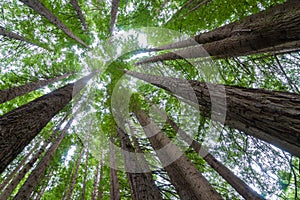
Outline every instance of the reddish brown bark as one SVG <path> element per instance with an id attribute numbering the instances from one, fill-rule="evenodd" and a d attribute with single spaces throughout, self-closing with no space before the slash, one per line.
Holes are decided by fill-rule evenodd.
<path id="1" fill-rule="evenodd" d="M 50 84 L 61 80 L 71 75 L 71 73 L 68 73 L 66 74 L 48 79 L 43 80 L 39 80 L 35 82 L 33 82 L 20 86 L 11 88 L 4 90 L 0 90 L 0 103 L 3 103 L 10 100 L 28 93 L 32 91 L 36 90 Z"/>
<path id="2" fill-rule="evenodd" d="M 230 170 L 224 165 L 220 162 L 211 154 L 205 150 L 200 143 L 195 140 L 194 140 L 183 130 L 169 117 L 162 111 L 154 105 L 151 106 L 155 109 L 155 110 L 167 123 L 171 125 L 171 126 L 180 136 L 184 141 L 191 145 L 191 146 L 214 170 L 218 173 L 242 196 L 246 199 L 249 200 L 263 200 L 263 198 L 258 194 L 250 187 Z"/>
<path id="3" fill-rule="evenodd" d="M 190 47 L 186 49 L 180 50 L 148 58 L 136 63 L 141 64 L 160 61 L 203 57 L 212 56 L 218 58 L 223 58 L 241 56 L 259 53 L 263 53 L 275 51 L 281 51 L 289 49 L 295 49 L 294 45 L 299 43 L 300 37 L 300 13 L 299 9 L 300 3 L 298 0 L 291 0 L 284 4 L 276 6 L 268 12 L 259 13 L 246 19 L 245 22 L 241 23 L 237 22 L 220 28 L 208 33 L 197 36 L 193 39 L 186 40 L 164 48 L 175 48 L 195 45 L 198 43 L 203 43 L 203 46 Z M 259 17 L 263 17 L 260 20 Z"/>
<path id="4" fill-rule="evenodd" d="M 73 119 L 73 117 L 72 117 L 61 132 L 61 133 L 56 140 L 52 145 L 38 164 L 26 180 L 25 182 L 19 190 L 15 197 L 13 198 L 14 200 L 25 199 L 29 199 L 30 195 L 37 184 L 41 177 L 44 173 L 47 167 L 52 159 L 54 155 L 54 154 L 62 141 L 72 123 Z"/>
<path id="5" fill-rule="evenodd" d="M 86 44 L 72 32 L 69 28 L 46 7 L 43 3 L 38 0 L 19 0 L 22 2 L 26 5 L 34 10 L 34 11 L 43 16 L 60 29 L 67 35 L 82 45 L 87 48 L 89 48 L 87 44 Z"/>
<path id="6" fill-rule="evenodd" d="M 202 175 L 191 162 L 171 141 L 154 123 L 147 115 L 147 114 L 136 106 L 134 112 L 139 122 L 144 129 L 146 135 L 150 141 L 151 145 L 154 149 L 165 170 L 169 176 L 172 183 L 176 189 L 181 199 L 186 200 L 190 199 L 201 200 L 214 199 L 218 200 L 223 199 Z"/>
<path id="7" fill-rule="evenodd" d="M 1 148 L 0 157 L 0 172 L 2 172 L 6 167 L 30 142 L 46 125 L 51 119 L 71 101 L 73 96 L 77 94 L 85 85 L 88 81 L 94 74 L 90 74 L 74 83 L 69 84 L 50 93 L 36 99 L 22 106 L 11 111 L 0 117 L 0 150 Z"/>
<path id="8" fill-rule="evenodd" d="M 197 105 L 202 115 L 206 117 L 210 117 L 212 120 L 221 122 L 230 127 L 237 129 L 267 142 L 287 151 L 296 156 L 300 157 L 300 95 L 292 93 L 272 91 L 261 89 L 246 88 L 234 86 L 222 85 L 172 78 L 162 77 L 143 74 L 135 72 L 127 72 L 127 74 L 143 80 L 168 91 L 182 98 L 192 105 Z M 212 102 L 212 98 L 214 101 L 214 112 L 211 114 Z"/>
<path id="9" fill-rule="evenodd" d="M 144 169 L 140 164 L 136 156 L 130 153 L 135 153 L 135 149 L 134 149 L 126 132 L 125 132 L 120 128 L 118 128 L 118 136 L 120 140 L 124 160 L 125 168 L 127 172 L 127 175 L 131 191 L 131 198 L 134 200 L 145 200 L 162 199 L 161 195 L 153 180 L 153 178 L 149 179 L 149 177 L 145 173 L 149 169 Z"/>

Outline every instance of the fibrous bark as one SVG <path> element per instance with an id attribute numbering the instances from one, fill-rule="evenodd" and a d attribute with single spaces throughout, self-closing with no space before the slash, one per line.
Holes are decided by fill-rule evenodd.
<path id="1" fill-rule="evenodd" d="M 289 152 L 294 155 L 300 157 L 300 95 L 292 93 L 272 91 L 261 89 L 256 89 L 216 84 L 173 78 L 162 77 L 127 71 L 127 74 L 145 81 L 164 89 L 185 100 L 192 105 L 196 105 L 203 116 L 208 117 L 225 125 L 239 130 L 247 134 L 258 138 Z"/>
<path id="2" fill-rule="evenodd" d="M 213 200 L 217 200 L 223 199 L 210 184 L 205 178 L 179 149 L 176 145 L 172 143 L 170 139 L 166 136 L 164 134 L 148 116 L 145 112 L 140 109 L 139 106 L 135 106 L 134 112 L 139 122 L 143 128 L 147 137 L 150 141 L 151 145 L 154 149 L 165 170 L 169 176 L 172 184 L 174 185 L 181 199 L 185 200 L 189 199 L 201 200 L 205 200 L 209 199 Z"/>
<path id="3" fill-rule="evenodd" d="M 197 141 L 193 139 L 183 130 L 169 117 L 162 111 L 154 105 L 152 103 L 152 106 L 159 115 L 179 134 L 181 138 L 195 150 L 211 167 L 229 183 L 237 192 L 247 200 L 263 200 L 263 198 L 258 194 L 250 187 L 229 169 L 219 161 L 211 154 Z"/>
<path id="4" fill-rule="evenodd" d="M 299 46 L 295 46 L 295 44 L 299 44 L 300 38 L 300 12 L 299 8 L 300 4 L 299 0 L 291 0 L 286 3 L 281 5 L 275 6 L 269 10 L 249 17 L 243 21 L 230 24 L 207 33 L 199 35 L 194 38 L 183 41 L 163 47 L 157 49 L 180 48 L 189 46 L 193 46 L 188 48 L 152 57 L 140 61 L 136 64 L 141 64 L 160 61 L 204 57 L 212 56 L 218 58 L 224 58 L 242 56 L 258 53 L 262 53 L 299 48 Z M 198 44 L 204 44 L 199 46 L 195 46 Z"/>
<path id="5" fill-rule="evenodd" d="M 15 197 L 13 198 L 14 200 L 25 199 L 29 199 L 30 195 L 37 184 L 41 177 L 44 173 L 47 167 L 52 159 L 54 155 L 54 154 L 59 146 L 71 125 L 73 120 L 73 117 L 72 117 L 61 132 L 61 133 L 56 140 L 52 145 L 38 164 L 26 180 L 25 182 L 19 190 Z"/>
<path id="6" fill-rule="evenodd" d="M 73 96 L 77 94 L 86 84 L 93 75 L 94 74 L 90 74 L 74 83 L 69 84 L 50 93 L 36 99 L 22 106 L 11 111 L 0 117 L 0 150 L 1 148 L 0 157 L 0 172 L 2 172 L 6 167 L 30 142 L 46 125 L 51 119 L 71 101 Z"/>
<path id="7" fill-rule="evenodd" d="M 161 195 L 152 177 L 151 178 L 151 179 L 147 176 L 145 172 L 149 172 L 148 169 L 144 169 L 142 165 L 140 163 L 135 154 L 136 153 L 134 148 L 131 143 L 128 135 L 122 128 L 118 128 L 118 135 L 121 145 L 124 160 L 125 168 L 127 172 L 127 176 L 128 178 L 131 191 L 131 198 L 134 200 L 151 200 L 162 199 Z"/>

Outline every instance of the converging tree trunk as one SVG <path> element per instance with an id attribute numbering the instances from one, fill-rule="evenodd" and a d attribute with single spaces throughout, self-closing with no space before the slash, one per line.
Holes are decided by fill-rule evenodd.
<path id="1" fill-rule="evenodd" d="M 21 181 L 40 157 L 45 151 L 48 145 L 50 144 L 57 134 L 61 125 L 66 120 L 67 116 L 59 123 L 57 130 L 56 128 L 40 148 L 33 156 L 25 165 L 17 175 L 10 183 L 1 195 L 0 198 L 1 199 L 8 199 L 8 198 Z"/>
<path id="2" fill-rule="evenodd" d="M 86 22 L 85 17 L 84 17 L 80 7 L 78 3 L 78 0 L 70 0 L 70 2 L 75 10 L 81 22 L 83 29 L 83 30 L 87 32 L 88 30 L 88 28 Z"/>
<path id="3" fill-rule="evenodd" d="M 30 92 L 38 89 L 50 84 L 61 80 L 71 75 L 73 73 L 66 73 L 66 74 L 48 79 L 43 80 L 39 80 L 35 82 L 31 82 L 27 84 L 20 86 L 15 87 L 4 90 L 0 90 L 0 103 L 3 103 L 15 98 L 19 96 L 21 96 Z"/>
<path id="4" fill-rule="evenodd" d="M 69 28 L 46 7 L 43 3 L 38 0 L 19 0 L 22 2 L 26 5 L 33 9 L 34 11 L 43 16 L 60 29 L 67 35 L 82 45 L 87 48 L 89 48 L 87 44 L 86 44 L 72 32 Z"/>
<path id="5" fill-rule="evenodd" d="M 162 199 L 161 195 L 153 180 L 153 179 L 154 178 L 150 179 L 149 178 L 145 173 L 147 169 L 143 169 L 138 160 L 135 154 L 136 153 L 130 141 L 129 137 L 126 132 L 125 133 L 123 129 L 119 128 L 118 129 L 118 136 L 120 140 L 123 155 L 125 167 L 127 174 L 131 191 L 131 198 L 134 200 L 145 200 Z"/>
<path id="6" fill-rule="evenodd" d="M 206 117 L 210 117 L 212 120 L 221 122 L 230 127 L 235 128 L 257 138 L 265 141 L 291 153 L 296 156 L 300 157 L 300 95 L 292 93 L 272 91 L 261 89 L 256 89 L 233 86 L 214 84 L 195 81 L 190 81 L 182 79 L 162 77 L 127 71 L 127 74 L 150 83 L 166 90 L 186 100 L 192 105 L 197 105 L 202 115 Z"/>
<path id="7" fill-rule="evenodd" d="M 46 44 L 38 43 L 33 42 L 32 40 L 24 37 L 20 35 L 10 31 L 1 26 L 0 27 L 0 35 L 1 35 L 8 38 L 16 40 L 30 44 L 34 46 L 40 47 L 46 49 L 46 50 L 50 50 L 51 49 L 47 48 L 47 45 Z"/>
<path id="8" fill-rule="evenodd" d="M 86 191 L 86 187 L 87 179 L 88 171 L 89 151 L 87 147 L 86 152 L 85 164 L 84 173 L 83 182 L 82 186 L 83 184 L 82 189 L 81 200 L 85 200 L 86 199 L 85 197 Z"/>
<path id="9" fill-rule="evenodd" d="M 115 151 L 113 143 L 110 143 L 110 200 L 120 200 L 121 198 L 120 191 L 120 187 L 118 179 L 116 164 L 116 160 Z"/>
<path id="10" fill-rule="evenodd" d="M 237 192 L 247 200 L 263 200 L 263 198 L 258 194 L 250 187 L 230 170 L 224 165 L 220 162 L 211 154 L 198 142 L 194 140 L 183 130 L 169 117 L 164 112 L 154 105 L 152 103 L 152 106 L 157 113 L 175 130 L 186 143 L 191 145 L 191 146 L 206 162 L 234 188 Z"/>
<path id="11" fill-rule="evenodd" d="M 299 9 L 300 3 L 298 0 L 289 0 L 284 4 L 275 6 L 268 10 L 249 17 L 240 22 L 236 22 L 216 29 L 210 32 L 199 35 L 193 38 L 169 45 L 158 48 L 158 49 L 165 49 L 180 48 L 190 46 L 194 46 L 199 43 L 204 45 L 189 48 L 168 53 L 152 57 L 139 61 L 138 64 L 168 60 L 194 58 L 212 56 L 219 58 L 223 58 L 241 56 L 270 51 L 279 51 L 286 50 L 288 48 L 295 48 L 294 45 L 285 45 L 286 43 L 290 44 L 294 44 L 300 40 L 300 13 Z M 204 49 L 207 53 L 203 53 Z"/>
<path id="12" fill-rule="evenodd" d="M 1 148 L 0 157 L 0 174 L 4 170 L 9 163 L 15 158 L 46 125 L 51 119 L 71 101 L 73 96 L 77 94 L 86 84 L 92 77 L 93 73 L 73 83 L 69 84 L 50 93 L 36 99 L 22 106 L 11 111 L 0 117 L 0 150 Z"/>
<path id="13" fill-rule="evenodd" d="M 110 27 L 110 34 L 112 35 L 115 28 L 116 23 L 117 19 L 119 6 L 120 2 L 120 0 L 112 0 L 111 12 Z"/>
<path id="14" fill-rule="evenodd" d="M 44 173 L 49 164 L 53 157 L 56 151 L 63 139 L 71 125 L 73 121 L 73 117 L 72 117 L 65 126 L 61 133 L 56 140 L 52 145 L 38 164 L 26 180 L 25 182 L 19 190 L 15 197 L 13 198 L 14 200 L 25 199 L 29 199 L 30 195 L 40 179 L 40 178 Z"/>
<path id="15" fill-rule="evenodd" d="M 170 178 L 171 182 L 175 187 L 181 199 L 185 200 L 189 199 L 202 200 L 212 199 L 211 200 L 217 199 L 220 200 L 222 198 L 199 171 L 196 168 L 186 156 L 180 151 L 176 145 L 172 143 L 170 139 L 166 136 L 162 132 L 139 106 L 135 106 L 134 112 L 139 122 L 143 128 L 147 137 L 150 141 L 151 145 L 154 149 L 165 170 L 168 174 Z"/>

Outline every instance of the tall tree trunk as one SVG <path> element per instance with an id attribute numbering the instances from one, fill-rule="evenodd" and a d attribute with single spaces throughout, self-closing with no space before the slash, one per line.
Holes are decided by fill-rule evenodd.
<path id="1" fill-rule="evenodd" d="M 110 27 L 110 34 L 112 35 L 115 28 L 116 23 L 117 19 L 118 12 L 120 1 L 121 0 L 112 0 L 111 12 Z"/>
<path id="2" fill-rule="evenodd" d="M 37 80 L 39 81 L 29 83 L 24 85 L 11 88 L 4 90 L 0 90 L 0 104 L 6 102 L 19 96 L 21 96 L 30 92 L 38 89 L 50 84 L 61 80 L 71 75 L 73 73 L 66 73 L 66 74 L 48 79 L 42 80 Z"/>
<path id="3" fill-rule="evenodd" d="M 129 136 L 125 133 L 123 129 L 119 128 L 117 128 L 118 136 L 120 140 L 123 155 L 125 167 L 127 174 L 131 191 L 131 198 L 134 200 L 153 200 L 153 199 L 157 200 L 162 199 L 161 195 L 154 181 L 147 176 L 145 172 L 147 172 L 139 162 L 135 155 L 132 155 L 136 152 L 135 151 L 130 141 Z"/>
<path id="4" fill-rule="evenodd" d="M 89 48 L 87 44 L 86 44 L 72 32 L 69 28 L 46 7 L 43 3 L 38 0 L 19 0 L 22 2 L 26 5 L 33 9 L 34 11 L 43 16 L 47 19 L 57 27 L 70 37 L 82 45 L 87 48 Z"/>
<path id="5" fill-rule="evenodd" d="M 146 135 L 150 141 L 151 145 L 154 149 L 165 170 L 169 176 L 172 184 L 174 185 L 181 199 L 185 200 L 189 199 L 201 200 L 205 200 L 209 199 L 212 200 L 216 199 L 220 200 L 222 198 L 199 171 L 196 168 L 186 156 L 179 150 L 177 146 L 173 144 L 169 138 L 163 134 L 163 133 L 154 123 L 147 115 L 147 114 L 136 106 L 134 112 L 139 122 L 144 130 Z"/>
<path id="6" fill-rule="evenodd" d="M 162 111 L 154 105 L 152 103 L 152 106 L 157 113 L 175 130 L 186 143 L 191 145 L 191 146 L 213 169 L 217 172 L 242 196 L 247 200 L 263 200 L 263 198 L 258 194 L 250 187 L 230 170 L 224 165 L 216 159 L 213 155 L 206 151 L 206 150 L 200 143 L 195 140 L 194 140 L 183 130 L 169 117 Z"/>
<path id="7" fill-rule="evenodd" d="M 73 96 L 77 94 L 86 84 L 92 77 L 93 73 L 73 83 L 69 84 L 50 93 L 36 99 L 22 106 L 11 111 L 0 117 L 0 150 L 1 148 L 0 157 L 0 174 L 7 166 L 31 141 L 46 125 L 51 119 L 71 101 Z"/>
<path id="8" fill-rule="evenodd" d="M 198 43 L 205 43 L 201 46 L 198 46 L 172 52 L 148 58 L 136 63 L 141 64 L 160 61 L 192 58 L 207 57 L 209 55 L 218 58 L 224 58 L 241 56 L 270 51 L 270 52 L 275 51 L 272 47 L 276 47 L 276 52 L 277 51 L 287 50 L 278 48 L 295 48 L 294 45 L 284 45 L 287 44 L 296 44 L 300 39 L 300 12 L 299 8 L 300 4 L 299 0 L 289 0 L 286 4 L 280 5 L 269 12 L 264 13 L 260 13 L 256 16 L 246 20 L 244 26 L 227 25 L 230 27 L 220 28 L 215 32 L 205 35 L 201 35 L 194 40 L 192 39 L 178 43 L 175 46 L 180 47 L 195 45 Z M 259 20 L 258 16 L 262 16 L 265 17 Z M 253 19 L 253 22 L 246 24 Z M 171 45 L 172 49 L 175 45 Z"/>
<path id="9" fill-rule="evenodd" d="M 84 147 L 82 147 L 80 153 L 80 154 L 76 163 L 76 166 L 74 174 L 72 180 L 70 188 L 66 197 L 67 200 L 70 200 L 72 198 L 73 190 L 74 190 L 78 175 L 78 173 L 79 169 L 83 154 L 84 150 Z"/>
<path id="10" fill-rule="evenodd" d="M 13 179 L 0 197 L 0 199 L 7 199 L 18 185 L 25 176 L 43 153 L 45 152 L 46 147 L 50 144 L 53 139 L 57 134 L 59 130 L 57 129 L 53 131 L 53 132 L 49 137 L 44 143 L 41 147 L 34 155 L 26 164 L 21 170 L 15 178 Z M 64 120 L 59 124 L 61 125 Z"/>
<path id="11" fill-rule="evenodd" d="M 40 200 L 44 194 L 45 191 L 48 185 L 48 183 L 51 178 L 53 174 L 53 170 L 51 170 L 49 174 L 48 174 L 43 178 L 44 180 L 44 182 L 41 189 L 40 188 L 40 192 L 38 193 L 36 198 L 34 198 L 32 199 L 39 200 Z"/>
<path id="12" fill-rule="evenodd" d="M 116 161 L 114 145 L 111 142 L 110 144 L 110 200 L 120 200 L 121 198 L 120 191 L 120 187 L 119 183 L 118 178 L 116 167 Z"/>
<path id="13" fill-rule="evenodd" d="M 83 30 L 87 32 L 88 30 L 88 29 L 85 18 L 84 17 L 80 7 L 78 3 L 78 0 L 70 0 L 70 2 L 75 10 L 81 22 L 83 29 Z"/>
<path id="14" fill-rule="evenodd" d="M 34 46 L 40 47 L 46 49 L 46 50 L 50 50 L 47 46 L 40 43 L 35 43 L 29 39 L 22 36 L 13 32 L 6 30 L 4 27 L 0 26 L 0 35 L 7 37 L 11 39 L 17 40 L 19 41 L 28 43 Z"/>
<path id="15" fill-rule="evenodd" d="M 155 76 L 143 74 L 135 72 L 127 72 L 127 74 L 145 81 L 171 92 L 175 95 L 187 100 L 191 105 L 196 104 L 203 116 L 212 118 L 212 120 L 221 122 L 228 126 L 239 130 L 247 134 L 258 138 L 289 152 L 294 155 L 300 157 L 300 95 L 286 92 L 280 92 L 261 89 L 256 89 L 233 86 L 214 84 L 195 81 L 191 81 L 180 79 Z M 211 111 L 212 106 L 215 106 L 212 114 Z M 221 119 L 226 116 L 225 122 Z M 215 101 L 213 105 L 211 99 Z M 195 99 L 193 98 L 195 94 Z"/>
<path id="16" fill-rule="evenodd" d="M 73 121 L 73 117 L 72 117 L 65 126 L 61 133 L 56 140 L 52 145 L 38 164 L 26 180 L 25 182 L 19 190 L 15 197 L 12 199 L 16 200 L 23 199 L 28 199 L 31 193 L 35 187 L 48 166 L 54 155 L 54 154 L 61 143 L 63 139 L 71 125 Z"/>
<path id="17" fill-rule="evenodd" d="M 103 166 L 102 159 L 102 155 L 100 159 L 100 160 L 96 168 L 96 172 L 93 185 L 92 200 L 96 200 L 97 198 L 98 191 L 98 187 L 100 180 L 99 182 L 100 178 L 101 180 L 100 173 L 102 169 L 103 171 L 102 166 L 103 168 L 102 164 Z"/>
<path id="18" fill-rule="evenodd" d="M 24 166 L 24 165 L 27 160 L 37 148 L 40 144 L 38 141 L 34 146 L 21 161 L 17 166 L 6 178 L 1 184 L 0 187 L 0 193 L 7 185 L 17 173 L 20 169 L 20 168 Z"/>
<path id="19" fill-rule="evenodd" d="M 223 26 L 215 29 L 211 31 L 200 34 L 188 39 L 170 44 L 162 46 L 157 48 L 157 50 L 161 50 L 181 48 L 190 46 L 194 46 L 198 44 L 203 44 L 213 42 L 234 36 L 239 34 L 240 35 L 249 34 L 251 30 L 251 32 L 261 32 L 265 29 L 271 28 L 273 27 L 266 27 L 267 24 L 268 26 L 277 15 L 287 13 L 300 6 L 299 0 L 289 0 L 283 4 L 279 4 L 271 7 L 266 10 L 260 12 L 249 16 L 243 19 Z"/>
<path id="20" fill-rule="evenodd" d="M 88 172 L 88 165 L 89 155 L 89 151 L 87 147 L 86 152 L 86 159 L 84 171 L 83 185 L 82 188 L 81 200 L 85 200 L 86 198 L 85 199 L 86 189 L 87 178 Z"/>

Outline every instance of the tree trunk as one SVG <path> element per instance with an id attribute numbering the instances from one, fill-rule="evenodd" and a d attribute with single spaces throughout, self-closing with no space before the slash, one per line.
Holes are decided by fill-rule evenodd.
<path id="1" fill-rule="evenodd" d="M 300 157 L 300 95 L 286 92 L 281 92 L 232 86 L 184 80 L 182 79 L 162 77 L 143 74 L 135 72 L 126 72 L 130 75 L 150 83 L 166 90 L 186 100 L 192 105 L 197 105 L 202 115 L 206 117 L 210 117 L 213 120 L 246 133 L 247 134 L 258 138 L 289 152 L 294 155 Z M 213 105 L 213 113 L 211 109 Z"/>
<path id="2" fill-rule="evenodd" d="M 70 2 L 75 10 L 81 22 L 83 29 L 83 30 L 87 32 L 88 30 L 85 18 L 84 17 L 80 7 L 78 3 L 78 0 L 70 0 Z"/>
<path id="3" fill-rule="evenodd" d="M 186 156 L 179 150 L 177 146 L 173 144 L 169 138 L 163 134 L 163 133 L 154 123 L 147 115 L 146 113 L 139 109 L 139 106 L 135 106 L 134 112 L 139 122 L 144 130 L 146 135 L 150 141 L 151 145 L 154 149 L 165 170 L 169 176 L 172 184 L 174 185 L 181 199 L 185 200 L 189 199 L 201 200 L 205 200 L 209 199 L 212 200 L 216 199 L 220 200 L 222 198 L 199 171 L 196 168 Z"/>
<path id="4" fill-rule="evenodd" d="M 75 170 L 72 180 L 70 188 L 67 195 L 66 199 L 69 200 L 72 198 L 73 190 L 74 190 L 78 175 L 78 173 L 80 165 L 84 150 L 84 147 L 82 147 L 80 153 L 80 154 L 77 161 Z"/>
<path id="5" fill-rule="evenodd" d="M 45 46 L 47 45 L 45 45 L 41 44 L 32 42 L 31 40 L 15 33 L 10 31 L 6 30 L 4 27 L 0 26 L 0 35 L 3 35 L 1 36 L 7 37 L 11 39 L 17 40 L 19 41 L 28 43 L 34 46 L 40 47 L 45 49 L 47 50 L 51 50 Z"/>
<path id="6" fill-rule="evenodd" d="M 203 44 L 213 42 L 227 38 L 237 35 L 241 35 L 246 34 L 251 31 L 260 32 L 264 31 L 265 28 L 273 28 L 271 27 L 265 27 L 274 20 L 275 16 L 280 14 L 287 13 L 296 8 L 299 7 L 299 0 L 289 0 L 285 3 L 276 5 L 271 7 L 266 10 L 260 12 L 249 16 L 239 21 L 234 22 L 215 29 L 211 31 L 197 35 L 191 38 L 181 41 L 159 47 L 155 50 L 163 50 L 181 48 L 190 46 L 194 46 L 198 44 Z"/>
<path id="7" fill-rule="evenodd" d="M 300 12 L 299 8 L 300 4 L 299 0 L 291 0 L 286 3 L 275 8 L 269 12 L 264 13 L 260 13 L 251 17 L 243 24 L 245 26 L 237 26 L 230 24 L 228 28 L 220 28 L 216 30 L 216 33 L 211 33 L 207 35 L 200 35 L 196 41 L 192 39 L 180 43 L 180 47 L 195 45 L 199 42 L 204 43 L 203 45 L 180 50 L 148 58 L 136 63 L 141 64 L 160 61 L 181 59 L 194 58 L 213 56 L 217 58 L 224 58 L 242 56 L 269 51 L 282 51 L 287 49 L 279 49 L 279 47 L 284 48 L 295 48 L 294 45 L 284 45 L 287 44 L 296 44 L 300 39 Z M 259 20 L 258 16 L 263 16 L 263 18 Z M 276 46 L 276 50 L 272 48 Z M 248 23 L 253 20 L 253 22 Z"/>
<path id="8" fill-rule="evenodd" d="M 19 190 L 15 197 L 13 198 L 14 200 L 25 199 L 29 199 L 29 197 L 31 193 L 44 173 L 46 169 L 53 157 L 58 147 L 62 141 L 72 123 L 73 119 L 73 117 L 72 117 L 61 132 L 61 133 L 56 140 L 52 145 L 38 164 L 26 180 L 25 182 Z"/>
<path id="9" fill-rule="evenodd" d="M 119 4 L 120 4 L 120 0 L 112 0 L 111 12 L 110 27 L 110 34 L 112 35 L 115 28 L 116 23 L 117 19 Z"/>
<path id="10" fill-rule="evenodd" d="M 27 160 L 37 148 L 40 144 L 38 141 L 35 145 L 27 154 L 21 161 L 18 165 L 7 177 L 1 184 L 0 187 L 0 193 L 3 190 L 16 174 L 20 169 L 20 168 L 24 166 L 24 165 Z"/>
<path id="11" fill-rule="evenodd" d="M 124 160 L 125 168 L 127 172 L 127 176 L 128 178 L 131 191 L 131 198 L 134 200 L 157 200 L 162 199 L 161 195 L 158 189 L 153 180 L 153 178 L 149 179 L 145 172 L 146 172 L 147 169 L 141 168 L 144 166 L 141 166 L 136 157 L 136 155 L 134 155 L 135 151 L 130 141 L 129 137 L 121 128 L 117 128 L 118 134 L 119 139 L 120 139 L 123 156 Z"/>
<path id="12" fill-rule="evenodd" d="M 21 96 L 30 92 L 38 89 L 50 84 L 61 80 L 71 75 L 71 73 L 68 73 L 63 75 L 44 80 L 37 80 L 39 81 L 29 83 L 24 85 L 11 88 L 4 90 L 0 90 L 0 104 L 6 102 L 19 96 Z"/>
<path id="13" fill-rule="evenodd" d="M 58 129 L 57 129 L 53 131 L 53 132 L 41 147 L 35 154 L 26 164 L 21 170 L 15 178 L 10 182 L 9 186 L 5 189 L 3 193 L 0 197 L 0 199 L 7 199 L 18 185 L 25 176 L 30 170 L 42 154 L 43 153 L 45 152 L 46 147 L 50 144 L 53 139 L 57 135 Z M 64 121 L 63 119 L 62 123 Z M 62 124 L 61 122 L 60 125 Z"/>
<path id="14" fill-rule="evenodd" d="M 38 193 L 36 198 L 34 198 L 32 199 L 39 200 L 40 200 L 44 194 L 45 191 L 48 185 L 48 183 L 51 178 L 53 174 L 53 169 L 50 173 L 45 176 L 44 183 L 39 193 Z"/>
<path id="15" fill-rule="evenodd" d="M 102 158 L 101 156 L 99 163 L 96 168 L 96 173 L 95 175 L 93 187 L 92 200 L 96 200 L 97 198 L 98 190 L 98 186 L 100 181 L 99 181 L 101 177 L 100 178 L 100 173 L 102 169 Z"/>
<path id="16" fill-rule="evenodd" d="M 26 5 L 33 9 L 34 11 L 43 16 L 60 29 L 67 35 L 82 45 L 87 48 L 89 48 L 87 44 L 86 44 L 71 31 L 63 22 L 59 19 L 47 8 L 46 8 L 44 4 L 38 0 L 19 0 L 22 2 Z"/>
<path id="17" fill-rule="evenodd" d="M 86 198 L 85 199 L 86 190 L 86 186 L 88 171 L 88 163 L 89 155 L 89 151 L 87 148 L 86 153 L 86 159 L 84 171 L 83 185 L 82 190 L 81 200 L 85 200 Z"/>
<path id="18" fill-rule="evenodd" d="M 116 167 L 116 161 L 114 145 L 111 142 L 110 144 L 110 200 L 120 200 L 121 198 L 120 191 L 120 187 L 119 183 L 118 178 Z"/>
<path id="19" fill-rule="evenodd" d="M 22 106 L 11 111 L 0 117 L 0 164 L 1 162 L 0 170 L 1 174 L 6 167 L 31 141 L 46 125 L 51 119 L 71 101 L 73 96 L 77 94 L 93 76 L 93 73 L 73 83 L 69 84 L 50 93 L 36 99 Z"/>
<path id="20" fill-rule="evenodd" d="M 263 198 L 258 194 L 250 187 L 230 170 L 224 165 L 218 161 L 215 157 L 208 152 L 206 150 L 200 143 L 195 140 L 194 140 L 183 130 L 169 117 L 162 111 L 154 105 L 152 103 L 152 106 L 159 115 L 175 130 L 186 143 L 191 145 L 191 146 L 206 162 L 234 188 L 237 192 L 247 200 L 263 200 Z"/>

